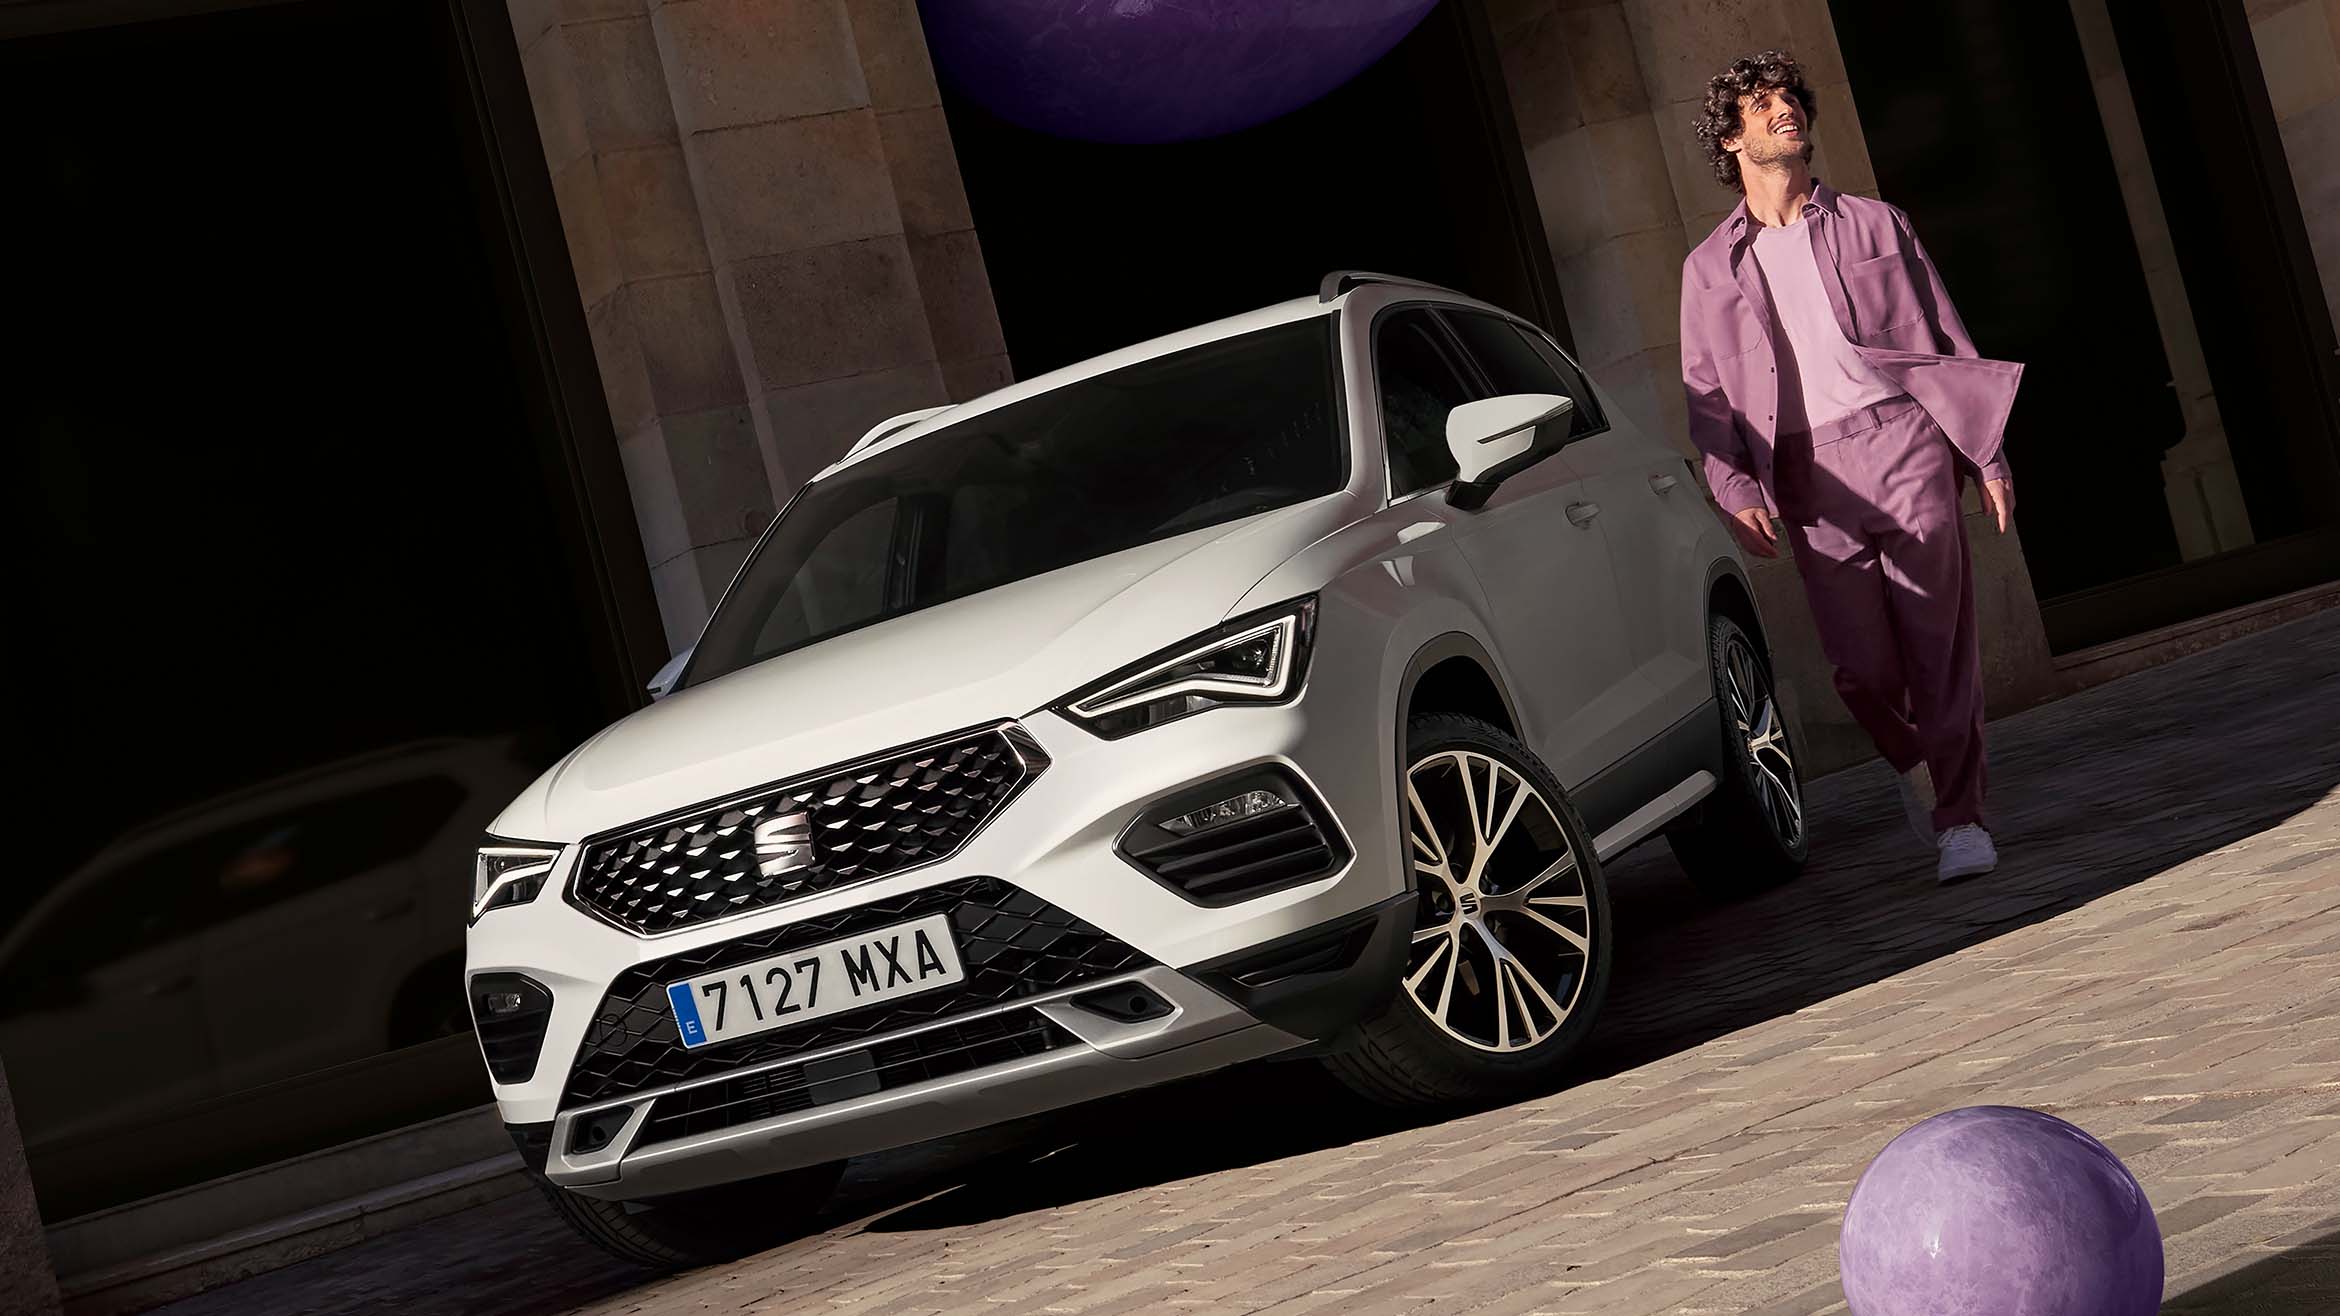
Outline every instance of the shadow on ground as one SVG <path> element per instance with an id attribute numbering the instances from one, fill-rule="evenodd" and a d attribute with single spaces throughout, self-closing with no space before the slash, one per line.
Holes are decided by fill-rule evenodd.
<path id="1" fill-rule="evenodd" d="M 2313 805 L 2340 782 L 2340 752 L 2330 743 L 2331 709 L 2340 707 L 2340 612 L 2326 613 L 1994 723 L 1991 728 L 1993 822 L 2003 866 L 1988 877 L 1944 889 L 1932 881 L 1932 856 L 1905 828 L 1889 770 L 1878 762 L 1815 781 L 1806 794 L 1816 836 L 1812 865 L 1794 884 L 1725 905 L 1702 900 L 1662 843 L 1645 846 L 1609 867 L 1618 941 L 1610 997 L 1577 1079 L 1597 1078 L 1658 1059 L 2046 919 L 2279 824 Z M 1337 1145 L 1403 1126 L 1399 1116 L 1357 1108 L 1312 1064 L 1265 1064 L 1134 1095 L 1058 1117 L 1028 1150 L 970 1167 L 957 1188 L 870 1221 L 871 1230 L 915 1230 L 972 1223 Z"/>
<path id="2" fill-rule="evenodd" d="M 2309 808 L 2340 783 L 2340 753 L 2330 741 L 2331 709 L 2340 707 L 2340 611 L 2329 612 L 1991 724 L 1993 823 L 2004 857 L 1996 874 L 1948 889 L 1933 884 L 1931 858 L 1904 829 L 1887 768 L 1874 763 L 1813 782 L 1807 800 L 1816 838 L 1812 866 L 1795 884 L 1724 905 L 1700 901 L 1662 844 L 1647 846 L 1609 868 L 1618 930 L 1612 994 L 1576 1079 L 1611 1074 L 1708 1041 L 2048 918 L 2267 829 Z M 907 1233 L 981 1222 L 1273 1160 L 1404 1128 L 1408 1118 L 1360 1106 L 1309 1063 L 1257 1065 L 857 1162 L 825 1225 Z M 371 1243 L 172 1307 L 175 1316 L 248 1311 L 466 1313 L 476 1316 L 539 1316 L 622 1291 L 641 1279 L 568 1237 L 539 1200 L 516 1198 L 408 1231 L 400 1248 L 444 1247 L 429 1275 L 368 1259 Z M 2170 1310 L 2191 1313 L 2330 1313 L 2334 1305 L 2273 1306 L 2330 1271 L 2334 1254 L 2328 1238 L 2181 1297 Z"/>
<path id="3" fill-rule="evenodd" d="M 2167 1299 L 2161 1308 L 2162 1316 L 2329 1316 L 2340 1311 L 2340 1230 L 2299 1244 L 2238 1271 Z"/>

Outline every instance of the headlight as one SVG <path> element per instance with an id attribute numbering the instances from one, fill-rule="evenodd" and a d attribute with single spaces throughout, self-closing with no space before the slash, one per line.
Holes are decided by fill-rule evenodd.
<path id="1" fill-rule="evenodd" d="M 1315 600 L 1311 597 L 1252 614 L 1145 660 L 1067 698 L 1057 709 L 1101 737 L 1116 738 L 1226 704 L 1285 702 L 1296 695 L 1302 682 L 1312 638 Z"/>
<path id="2" fill-rule="evenodd" d="M 529 902 L 540 893 L 559 855 L 559 847 L 497 841 L 492 841 L 477 852 L 474 874 L 474 891 L 470 918 L 473 923 L 491 909 Z"/>

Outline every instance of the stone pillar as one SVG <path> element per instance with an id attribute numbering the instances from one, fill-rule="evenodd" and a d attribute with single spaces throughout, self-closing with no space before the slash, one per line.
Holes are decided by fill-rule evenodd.
<path id="1" fill-rule="evenodd" d="M 1786 48 L 1802 61 L 1820 104 L 1814 172 L 1841 191 L 1875 197 L 1876 184 L 1826 0 L 1493 0 L 1490 12 L 1531 176 L 1581 356 L 1631 420 L 1692 456 L 1680 383 L 1678 328 L 1681 261 L 1737 204 L 1738 194 L 1717 182 L 1689 127 L 1702 109 L 1706 80 L 1738 56 L 1767 48 Z M 2056 678 L 2017 535 L 1998 536 L 1970 492 L 1968 504 L 1989 695 L 1995 712 L 2011 711 L 2052 695 Z M 1770 625 L 1786 704 L 1813 771 L 1862 760 L 1875 752 L 1836 697 L 1791 561 L 1751 559 L 1751 575 Z"/>
<path id="2" fill-rule="evenodd" d="M 2253 40 L 2301 208 L 2328 312 L 2340 327 L 2340 0 L 2245 0 Z"/>
<path id="3" fill-rule="evenodd" d="M 0 1070 L 0 1312 L 30 1316 L 51 1316 L 59 1310 L 59 1297 L 53 1267 L 27 1166 L 4 1070 Z"/>
<path id="4" fill-rule="evenodd" d="M 2171 384 L 2180 402 L 2187 433 L 2163 459 L 2166 499 L 2183 557 L 2189 560 L 2249 545 L 2254 538 L 2164 212 L 2105 0 L 2070 0 L 2078 32 L 2172 374 Z"/>
<path id="5" fill-rule="evenodd" d="M 513 21 L 671 647 L 688 643 L 778 505 L 871 425 L 890 415 L 982 392 L 1007 380 L 1005 351 L 912 0 L 512 0 Z"/>

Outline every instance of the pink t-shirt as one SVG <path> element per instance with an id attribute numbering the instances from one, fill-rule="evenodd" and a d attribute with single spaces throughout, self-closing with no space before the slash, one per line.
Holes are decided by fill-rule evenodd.
<path id="1" fill-rule="evenodd" d="M 1843 335 L 1822 285 L 1807 224 L 1801 220 L 1783 227 L 1761 226 L 1754 237 L 1753 250 L 1785 337 L 1776 354 L 1780 377 L 1779 431 L 1788 432 L 1825 425 L 1859 408 L 1899 397 L 1901 392 L 1866 363 Z"/>

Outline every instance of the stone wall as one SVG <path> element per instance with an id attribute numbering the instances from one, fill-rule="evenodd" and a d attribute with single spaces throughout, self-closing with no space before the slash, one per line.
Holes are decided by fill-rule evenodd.
<path id="1" fill-rule="evenodd" d="M 1634 421 L 1692 455 L 1680 382 L 1678 333 L 1681 261 L 1737 204 L 1738 194 L 1718 183 L 1691 133 L 1709 77 L 1739 55 L 1770 47 L 1789 49 L 1804 64 L 1821 110 L 1815 124 L 1815 173 L 1842 192 L 1877 195 L 1858 113 L 1825 0 L 1488 0 L 1531 177 L 1580 353 Z M 2017 534 L 1999 536 L 1970 492 L 1968 506 L 1989 699 L 1995 714 L 2051 697 L 2057 683 Z M 1785 697 L 1813 772 L 1865 759 L 1874 752 L 1835 696 L 1791 561 L 1785 558 L 1750 563 L 1780 661 Z"/>
<path id="2" fill-rule="evenodd" d="M 0 1071 L 0 1312 L 18 1316 L 45 1316 L 58 1310 L 59 1294 L 4 1071 Z"/>
<path id="3" fill-rule="evenodd" d="M 2340 0 L 2247 0 L 2246 11 L 2321 281 L 2325 304 L 2336 325 L 2340 327 Z"/>
<path id="4" fill-rule="evenodd" d="M 511 15 L 670 647 L 688 644 L 757 535 L 788 496 L 871 424 L 892 414 L 975 395 L 1008 381 L 1005 350 L 913 0 L 511 0 Z"/>

